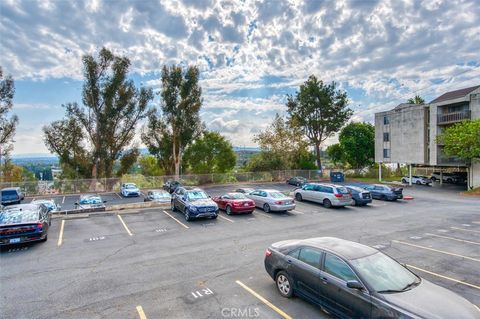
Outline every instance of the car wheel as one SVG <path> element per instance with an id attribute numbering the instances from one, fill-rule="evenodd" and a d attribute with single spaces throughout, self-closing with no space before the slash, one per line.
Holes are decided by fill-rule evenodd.
<path id="1" fill-rule="evenodd" d="M 406 179 L 402 179 L 402 183 L 406 184 L 407 183 Z"/>
<path id="2" fill-rule="evenodd" d="M 171 203 L 171 208 L 172 212 L 175 212 L 176 210 L 176 208 L 173 200 Z"/>
<path id="3" fill-rule="evenodd" d="M 191 218 L 188 212 L 186 212 L 185 215 L 185 219 L 186 221 L 190 221 L 191 219 Z"/>
<path id="4" fill-rule="evenodd" d="M 302 195 L 299 193 L 298 192 L 295 196 L 295 199 L 298 201 L 302 201 Z"/>
<path id="5" fill-rule="evenodd" d="M 353 206 L 359 206 L 359 205 L 356 199 L 354 197 L 353 199 Z"/>
<path id="6" fill-rule="evenodd" d="M 416 184 L 419 185 L 422 183 L 420 181 L 416 181 Z"/>
<path id="7" fill-rule="evenodd" d="M 44 239 L 40 240 L 43 242 L 46 242 L 48 239 L 48 234 L 47 234 Z"/>
<path id="8" fill-rule="evenodd" d="M 380 196 L 380 200 L 386 201 L 387 199 L 385 195 L 381 195 L 383 196 Z"/>
<path id="9" fill-rule="evenodd" d="M 216 219 L 218 215 L 214 215 L 213 217 L 212 215 L 212 219 Z"/>
<path id="10" fill-rule="evenodd" d="M 231 215 L 232 214 L 231 207 L 230 206 L 226 206 L 226 213 L 227 215 Z"/>
<path id="11" fill-rule="evenodd" d="M 281 271 L 277 274 L 276 279 L 276 285 L 279 292 L 283 297 L 290 298 L 293 296 L 293 289 L 290 278 L 289 277 L 284 271 Z"/>
<path id="12" fill-rule="evenodd" d="M 327 208 L 331 208 L 332 205 L 330 200 L 328 199 L 324 199 L 323 204 L 323 206 Z"/>
<path id="13" fill-rule="evenodd" d="M 268 204 L 264 204 L 263 209 L 265 213 L 269 213 L 270 211 L 270 206 Z"/>
<path id="14" fill-rule="evenodd" d="M 431 179 L 434 183 L 436 180 L 436 178 L 435 177 L 431 177 Z"/>

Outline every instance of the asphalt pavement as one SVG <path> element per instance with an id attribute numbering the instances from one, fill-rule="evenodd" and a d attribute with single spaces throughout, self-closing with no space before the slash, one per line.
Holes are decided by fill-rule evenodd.
<path id="1" fill-rule="evenodd" d="M 376 247 L 401 262 L 408 264 L 413 271 L 424 278 L 458 293 L 476 305 L 480 305 L 480 198 L 460 196 L 456 189 L 414 186 L 404 190 L 404 194 L 413 196 L 415 200 L 391 202 L 375 201 L 369 206 L 327 209 L 314 203 L 298 202 L 295 210 L 289 213 L 265 213 L 258 209 L 251 215 L 227 216 L 224 212 L 215 220 L 208 219 L 186 222 L 180 213 L 156 208 L 139 210 L 134 213 L 108 214 L 79 219 L 54 219 L 47 242 L 21 246 L 5 247 L 0 254 L 0 306 L 3 318 L 257 318 L 331 318 L 318 308 L 298 298 L 287 299 L 280 297 L 273 282 L 264 270 L 263 261 L 266 247 L 272 243 L 284 239 L 334 236 Z M 217 186 L 205 188 L 212 196 L 233 190 L 238 186 Z M 257 187 L 275 188 L 287 192 L 294 188 L 285 184 L 256 184 Z"/>

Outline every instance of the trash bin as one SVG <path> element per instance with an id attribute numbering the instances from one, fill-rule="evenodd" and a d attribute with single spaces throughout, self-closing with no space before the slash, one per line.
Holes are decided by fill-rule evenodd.
<path id="1" fill-rule="evenodd" d="M 344 182 L 344 174 L 341 172 L 331 172 L 330 175 L 330 181 L 333 182 Z"/>

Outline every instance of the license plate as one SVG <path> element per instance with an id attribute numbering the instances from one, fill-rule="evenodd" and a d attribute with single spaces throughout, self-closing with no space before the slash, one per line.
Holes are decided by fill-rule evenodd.
<path id="1" fill-rule="evenodd" d="M 20 238 L 12 238 L 14 239 L 10 239 L 9 242 L 10 243 L 19 243 L 20 242 Z"/>

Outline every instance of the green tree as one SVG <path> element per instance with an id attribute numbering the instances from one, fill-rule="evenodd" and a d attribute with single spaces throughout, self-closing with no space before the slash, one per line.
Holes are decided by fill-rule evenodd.
<path id="1" fill-rule="evenodd" d="M 424 104 L 425 102 L 425 100 L 421 97 L 419 95 L 415 95 L 414 98 L 409 98 L 407 101 L 407 103 L 412 104 Z"/>
<path id="2" fill-rule="evenodd" d="M 338 90 L 335 81 L 330 84 L 325 84 L 317 79 L 314 75 L 311 75 L 308 80 L 301 85 L 299 91 L 292 95 L 287 95 L 287 106 L 290 119 L 298 125 L 314 147 L 316 156 L 317 166 L 321 170 L 321 144 L 335 133 L 346 123 L 353 113 L 351 109 L 347 107 L 348 101 L 347 95 L 344 91 Z"/>
<path id="3" fill-rule="evenodd" d="M 159 163 L 163 163 L 163 168 L 168 168 L 165 162 L 171 162 L 175 174 L 178 178 L 185 148 L 204 130 L 204 126 L 201 121 L 199 113 L 202 103 L 201 94 L 202 90 L 198 83 L 199 77 L 199 71 L 197 67 L 188 67 L 184 72 L 180 66 L 174 66 L 170 67 L 164 66 L 162 73 L 162 79 L 161 102 L 160 113 L 151 114 L 142 136 L 142 140 L 147 146 L 150 152 L 159 159 Z"/>
<path id="4" fill-rule="evenodd" d="M 326 152 L 328 156 L 334 165 L 337 166 L 341 165 L 342 167 L 345 163 L 344 156 L 344 151 L 342 147 L 338 142 L 337 144 L 333 144 L 327 147 Z"/>
<path id="5" fill-rule="evenodd" d="M 308 149 L 308 141 L 306 140 L 300 127 L 296 126 L 293 122 L 288 122 L 282 117 L 277 114 L 270 126 L 265 129 L 265 130 L 254 136 L 253 141 L 259 145 L 263 152 L 266 152 L 276 154 L 275 157 L 280 158 L 286 168 L 296 169 L 301 168 L 311 168 L 309 161 L 313 162 L 311 155 Z"/>
<path id="6" fill-rule="evenodd" d="M 164 171 L 160 168 L 156 158 L 155 156 L 148 154 L 149 155 L 144 155 L 139 157 L 138 161 L 142 175 L 147 176 L 159 176 L 164 175 Z"/>
<path id="7" fill-rule="evenodd" d="M 2 162 L 2 156 L 7 156 L 11 150 L 13 146 L 12 139 L 15 133 L 16 127 L 18 123 L 18 118 L 15 114 L 8 118 L 8 114 L 13 106 L 13 99 L 15 91 L 14 80 L 10 75 L 4 77 L 2 68 L 0 65 L 0 166 Z"/>
<path id="8" fill-rule="evenodd" d="M 447 128 L 444 132 L 437 137 L 437 142 L 444 144 L 443 151 L 448 156 L 456 156 L 465 160 L 470 161 L 476 159 L 480 159 L 480 119 L 475 119 L 477 120 L 464 121 Z"/>
<path id="9" fill-rule="evenodd" d="M 345 161 L 354 169 L 359 170 L 374 163 L 375 135 L 375 129 L 372 124 L 368 123 L 351 122 L 342 129 L 339 136 L 339 141 L 344 154 L 343 157 Z"/>
<path id="10" fill-rule="evenodd" d="M 289 169 L 288 164 L 285 160 L 280 154 L 268 151 L 262 151 L 250 157 L 245 166 L 245 170 L 251 172 L 257 172 L 275 170 L 280 170 Z"/>
<path id="11" fill-rule="evenodd" d="M 196 174 L 215 173 L 224 173 L 233 169 L 236 163 L 236 156 L 233 150 L 231 143 L 227 140 L 223 136 L 216 132 L 207 132 L 209 131 L 203 133 L 201 137 L 195 140 L 195 142 L 188 146 L 185 151 L 184 161 L 189 171 Z"/>
<path id="12" fill-rule="evenodd" d="M 106 48 L 102 48 L 97 58 L 91 55 L 83 56 L 84 78 L 82 105 L 75 103 L 69 103 L 64 106 L 66 110 L 66 118 L 44 127 L 45 141 L 48 148 L 64 159 L 66 153 L 73 157 L 72 152 L 65 149 L 65 145 L 71 144 L 72 140 L 78 143 L 77 147 L 88 160 L 92 178 L 103 177 L 112 177 L 114 164 L 118 159 L 124 165 L 135 163 L 131 156 L 139 153 L 129 149 L 135 134 L 136 125 L 149 114 L 148 104 L 153 98 L 153 90 L 144 88 L 137 89 L 132 80 L 128 80 L 127 76 L 131 61 L 125 57 L 116 56 Z M 74 137 L 64 129 L 72 125 L 76 131 Z M 121 170 L 127 169 L 122 166 Z"/>

